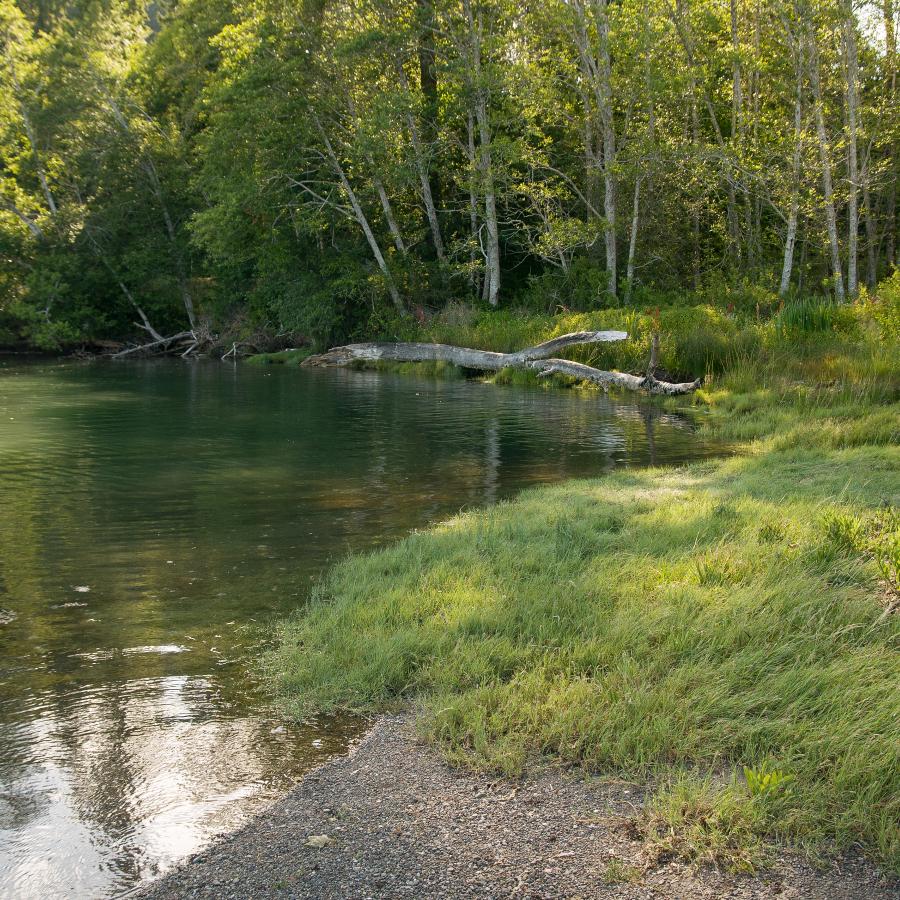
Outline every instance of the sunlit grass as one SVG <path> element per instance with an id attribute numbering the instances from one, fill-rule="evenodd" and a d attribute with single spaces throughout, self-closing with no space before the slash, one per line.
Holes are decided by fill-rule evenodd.
<path id="1" fill-rule="evenodd" d="M 776 831 L 796 838 L 829 837 L 844 845 L 860 840 L 888 864 L 898 865 L 900 805 L 897 618 L 882 618 L 878 569 L 869 555 L 830 548 L 825 521 L 834 510 L 863 515 L 885 502 L 898 502 L 895 449 L 869 446 L 824 453 L 792 447 L 674 471 L 646 471 L 529 492 L 513 503 L 466 515 L 375 555 L 352 558 L 335 568 L 320 586 L 310 608 L 284 628 L 282 647 L 271 661 L 284 701 L 295 714 L 339 708 L 370 711 L 416 697 L 424 707 L 423 729 L 456 762 L 516 775 L 535 757 L 553 756 L 599 770 L 650 773 L 683 762 L 752 767 L 770 758 L 795 777 L 794 792 L 778 818 Z"/>
<path id="2" fill-rule="evenodd" d="M 662 785 L 645 814 L 648 847 L 749 872 L 765 862 L 773 838 L 846 847 L 859 843 L 886 868 L 900 871 L 900 619 L 888 611 L 896 598 L 889 562 L 900 543 L 896 515 L 886 513 L 900 504 L 900 413 L 896 348 L 862 325 L 859 330 L 786 344 L 774 329 L 707 372 L 705 387 L 688 401 L 703 410 L 702 429 L 738 445 L 736 457 L 666 470 L 623 471 L 604 478 L 529 491 L 511 503 L 460 516 L 375 554 L 350 558 L 328 573 L 308 606 L 283 628 L 281 647 L 267 660 L 285 706 L 296 715 L 337 708 L 369 712 L 415 701 L 423 732 L 455 763 L 515 775 L 543 760 L 655 779 Z M 744 772 L 776 771 L 785 790 L 760 798 L 740 779 Z M 626 313 L 613 311 L 559 321 L 560 331 L 588 327 L 617 327 Z"/>

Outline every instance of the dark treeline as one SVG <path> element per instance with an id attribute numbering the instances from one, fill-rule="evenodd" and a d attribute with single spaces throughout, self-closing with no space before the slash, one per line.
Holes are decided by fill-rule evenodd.
<path id="1" fill-rule="evenodd" d="M 807 293 L 847 300 L 889 273 L 896 260 L 898 145 L 896 15 L 891 0 L 572 0 L 190 0 L 147 6 L 127 0 L 0 0 L 0 341 L 51 348 L 93 339 L 136 339 L 194 328 L 239 337 L 257 331 L 300 333 L 320 342 L 388 330 L 397 318 L 453 300 L 543 310 L 675 301 L 686 294 L 764 304 Z"/>

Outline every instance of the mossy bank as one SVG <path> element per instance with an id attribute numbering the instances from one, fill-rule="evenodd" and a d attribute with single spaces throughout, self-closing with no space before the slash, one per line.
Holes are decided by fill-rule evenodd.
<path id="1" fill-rule="evenodd" d="M 740 870 L 765 863 L 768 845 L 780 838 L 814 847 L 860 845 L 887 870 L 900 871 L 900 618 L 894 611 L 897 600 L 900 411 L 895 339 L 859 314 L 851 333 L 830 327 L 759 355 L 737 354 L 724 363 L 693 402 L 706 410 L 701 428 L 737 442 L 738 453 L 718 462 L 636 471 L 529 491 L 513 502 L 461 515 L 378 553 L 348 558 L 325 576 L 306 607 L 283 627 L 279 648 L 266 660 L 284 704 L 295 715 L 338 709 L 372 712 L 413 701 L 421 711 L 421 729 L 453 762 L 512 775 L 554 759 L 595 772 L 650 778 L 659 788 L 644 820 L 647 840 L 687 858 L 717 860 Z"/>

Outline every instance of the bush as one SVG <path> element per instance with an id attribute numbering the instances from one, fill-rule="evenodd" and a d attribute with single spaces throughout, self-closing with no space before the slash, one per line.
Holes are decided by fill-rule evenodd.
<path id="1" fill-rule="evenodd" d="M 887 278 L 879 284 L 875 293 L 869 297 L 865 291 L 861 292 L 860 304 L 871 316 L 877 324 L 885 341 L 892 343 L 900 342 L 900 270 L 895 270 L 891 277 Z"/>

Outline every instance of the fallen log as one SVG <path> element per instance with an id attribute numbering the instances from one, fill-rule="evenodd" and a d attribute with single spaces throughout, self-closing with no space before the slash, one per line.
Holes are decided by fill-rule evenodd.
<path id="1" fill-rule="evenodd" d="M 434 362 L 448 362 L 464 368 L 487 371 L 496 371 L 508 367 L 522 368 L 531 361 L 551 358 L 561 349 L 569 346 L 625 340 L 628 333 L 620 331 L 593 331 L 571 333 L 514 353 L 502 353 L 465 348 L 445 344 L 412 342 L 408 343 L 377 342 L 357 343 L 333 348 L 322 354 L 311 356 L 303 362 L 302 366 L 345 366 L 357 361 Z"/>
<path id="2" fill-rule="evenodd" d="M 671 383 L 657 380 L 651 373 L 643 376 L 601 370 L 579 363 L 557 358 L 553 355 L 568 347 L 626 340 L 629 335 L 621 331 L 585 331 L 568 334 L 513 353 L 501 353 L 434 343 L 406 342 L 371 342 L 350 344 L 332 348 L 326 352 L 308 357 L 301 365 L 305 367 L 342 367 L 358 362 L 390 361 L 395 362 L 443 362 L 478 371 L 498 371 L 505 368 L 533 369 L 541 376 L 562 374 L 599 385 L 605 390 L 612 386 L 633 390 L 644 390 L 654 394 L 686 394 L 700 386 L 700 380 L 684 383 Z"/>
<path id="3" fill-rule="evenodd" d="M 538 377 L 560 374 L 597 384 L 606 389 L 613 386 L 635 391 L 644 390 L 652 394 L 678 395 L 690 393 L 700 387 L 702 380 L 698 379 L 692 382 L 674 383 L 660 381 L 650 374 L 639 376 L 631 374 L 601 370 L 579 363 L 561 359 L 551 359 L 532 363 L 530 367 L 538 370 Z"/>

